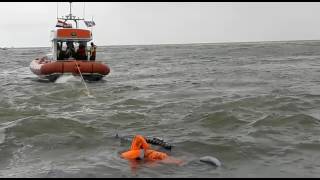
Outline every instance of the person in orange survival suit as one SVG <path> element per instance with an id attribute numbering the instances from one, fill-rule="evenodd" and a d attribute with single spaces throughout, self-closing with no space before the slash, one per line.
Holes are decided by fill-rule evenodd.
<path id="1" fill-rule="evenodd" d="M 152 161 L 160 160 L 165 163 L 171 163 L 179 165 L 181 165 L 182 161 L 180 160 L 175 159 L 171 157 L 167 154 L 163 152 L 155 151 L 157 150 L 152 150 L 146 140 L 142 135 L 136 135 L 133 139 L 130 150 L 125 152 L 121 153 L 121 157 L 130 160 L 135 160 L 144 159 Z"/>

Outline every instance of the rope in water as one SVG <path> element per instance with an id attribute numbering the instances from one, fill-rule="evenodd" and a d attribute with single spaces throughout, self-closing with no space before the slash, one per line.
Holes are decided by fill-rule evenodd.
<path id="1" fill-rule="evenodd" d="M 82 79 L 82 83 L 83 82 L 88 93 L 89 96 L 90 94 L 89 90 L 82 75 L 81 71 L 77 62 L 76 60 L 75 62 L 77 67 L 80 75 Z"/>

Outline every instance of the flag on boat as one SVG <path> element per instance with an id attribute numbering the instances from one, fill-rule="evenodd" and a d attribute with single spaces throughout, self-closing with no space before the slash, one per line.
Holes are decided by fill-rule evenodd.
<path id="1" fill-rule="evenodd" d="M 63 27 L 68 28 L 72 28 L 72 25 L 65 22 L 61 20 L 58 20 L 57 25 L 56 23 L 56 27 Z"/>
<path id="2" fill-rule="evenodd" d="M 84 21 L 84 22 L 87 27 L 91 27 L 95 26 L 95 22 L 93 21 Z"/>
<path id="3" fill-rule="evenodd" d="M 67 23 L 63 21 L 59 20 L 58 21 L 56 25 L 56 27 L 65 27 L 63 26 L 67 25 Z"/>

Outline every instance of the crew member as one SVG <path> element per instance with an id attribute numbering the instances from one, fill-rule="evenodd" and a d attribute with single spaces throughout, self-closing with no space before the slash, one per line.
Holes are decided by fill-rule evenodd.
<path id="1" fill-rule="evenodd" d="M 85 47 L 83 44 L 80 44 L 76 54 L 77 58 L 77 60 L 87 60 L 86 52 Z"/>
<path id="2" fill-rule="evenodd" d="M 95 46 L 93 42 L 91 42 L 90 55 L 90 61 L 95 61 L 96 57 L 96 44 Z"/>

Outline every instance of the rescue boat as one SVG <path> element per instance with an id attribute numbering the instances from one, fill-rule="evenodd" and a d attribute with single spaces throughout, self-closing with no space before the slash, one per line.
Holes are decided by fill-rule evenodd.
<path id="1" fill-rule="evenodd" d="M 92 31 L 88 29 L 78 28 L 78 23 L 83 22 L 87 27 L 91 27 L 96 24 L 92 21 L 86 21 L 83 19 L 77 18 L 71 14 L 71 1 L 70 3 L 70 13 L 64 17 L 58 18 L 58 22 L 55 29 L 51 31 L 51 53 L 45 56 L 34 59 L 30 64 L 30 70 L 40 78 L 49 80 L 54 81 L 62 75 L 67 75 L 82 76 L 86 80 L 93 81 L 97 81 L 102 79 L 102 78 L 110 73 L 110 68 L 105 64 L 101 61 L 97 60 L 93 60 L 89 57 L 93 54 L 88 51 L 89 48 L 87 46 L 92 40 Z M 85 56 L 83 53 L 80 59 L 77 53 L 80 47 L 84 48 Z M 68 23 L 69 20 L 75 23 L 75 28 L 73 28 L 73 25 Z"/>

